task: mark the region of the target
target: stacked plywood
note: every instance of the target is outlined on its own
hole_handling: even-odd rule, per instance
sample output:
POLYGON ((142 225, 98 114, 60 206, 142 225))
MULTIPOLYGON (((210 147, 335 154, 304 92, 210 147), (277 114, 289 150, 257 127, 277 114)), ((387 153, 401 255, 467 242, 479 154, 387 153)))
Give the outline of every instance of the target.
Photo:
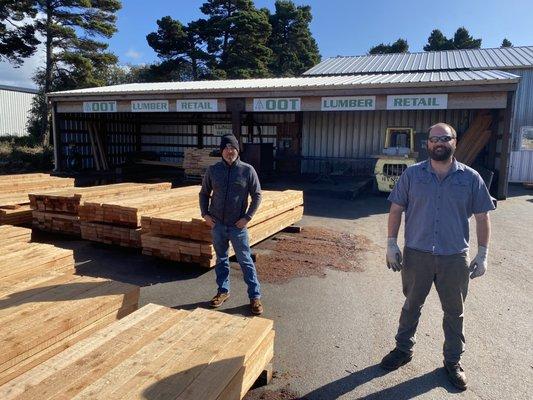
POLYGON ((62 178, 50 176, 49 174, 35 173, 37 174, 4 175, 0 176, 0 224, 7 224, 16 225, 20 224, 31 223, 32 217, 32 212, 29 203, 28 192, 35 190, 50 190, 74 186, 74 180, 70 178, 62 178))
POLYGON ((108 198, 119 198, 128 194, 151 193, 162 191, 170 190, 171 184, 167 182, 155 184, 125 183, 81 188, 70 188, 57 191, 41 193, 33 193, 29 194, 30 204, 33 211, 33 226, 41 230, 80 236, 81 233, 79 211, 80 205, 87 201, 93 201, 103 197, 108 198))
POLYGON ((139 289, 132 285, 92 277, 74 276, 74 268, 73 250, 61 249, 48 244, 34 243, 30 242, 31 229, 6 226, 0 228, 0 234, 3 239, 0 243, 0 349, 0 384, 7 382, 54 355, 76 343, 93 332, 128 314, 137 308, 139 289))
POLYGON ((119 197, 101 198, 94 201, 87 201, 80 207, 81 229, 82 238, 103 243, 137 248, 141 248, 141 216, 159 212, 164 210, 189 208, 198 204, 199 186, 191 186, 162 192, 152 193, 131 194, 119 197))
POLYGON ((7 400, 25 398, 34 400, 49 399, 159 399, 218 400, 242 399, 247 392, 273 358, 275 334, 272 321, 261 318, 247 318, 201 309, 192 311, 176 310, 150 304, 132 314, 95 333, 66 350, 8 383, 0 387, 0 398, 7 400))
POLYGON ((489 141, 492 134, 490 128, 492 121, 492 116, 489 114, 480 114, 473 120, 468 129, 457 143, 457 148, 455 154, 457 160, 467 165, 472 165, 477 156, 489 141))
POLYGON ((185 150, 184 155, 183 167, 186 179, 196 181, 201 180, 209 166, 219 161, 221 156, 213 157, 209 155, 214 151, 211 149, 202 149, 190 148, 185 150))
MULTIPOLYGON (((142 228, 142 245, 144 254, 155 256, 176 261, 197 263, 205 267, 213 267, 216 262, 216 256, 212 244, 210 227, 201 218, 199 207, 196 206, 182 210, 168 210, 143 216, 141 220, 142 228)), ((299 191, 288 190, 283 192, 263 191, 263 200, 256 214, 248 226, 250 245, 257 243, 300 220, 303 215, 303 194, 299 191)), ((230 248, 230 256, 234 250, 230 248)))

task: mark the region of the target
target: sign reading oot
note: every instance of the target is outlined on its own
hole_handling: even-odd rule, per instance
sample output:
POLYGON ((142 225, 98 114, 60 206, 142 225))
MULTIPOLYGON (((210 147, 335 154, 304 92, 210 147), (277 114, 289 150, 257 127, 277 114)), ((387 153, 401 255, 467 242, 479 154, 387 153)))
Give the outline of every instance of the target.
POLYGON ((117 112, 117 101, 97 101, 95 102, 83 102, 83 113, 98 113, 117 112))
POLYGON ((352 96, 348 97, 321 97, 321 111, 339 111, 362 110, 375 110, 375 106, 376 100, 375 96, 352 96))
POLYGON ((176 112, 218 112, 218 101, 215 99, 189 99, 187 100, 176 100, 176 112))
POLYGON ((169 104, 168 100, 148 100, 146 101, 131 101, 131 112, 169 112, 169 104))
POLYGON ((301 110, 301 98, 253 98, 253 111, 264 112, 295 112, 301 110))
POLYGON ((392 110, 404 110, 427 109, 447 109, 448 94, 416 94, 414 95, 393 95, 387 96, 387 109, 392 110))

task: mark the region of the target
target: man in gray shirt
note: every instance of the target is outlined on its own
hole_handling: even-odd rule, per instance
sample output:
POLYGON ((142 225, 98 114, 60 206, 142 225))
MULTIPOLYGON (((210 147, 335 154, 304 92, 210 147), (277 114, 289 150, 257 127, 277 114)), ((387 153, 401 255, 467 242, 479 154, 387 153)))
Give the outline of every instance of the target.
POLYGON ((476 171, 457 161, 453 156, 456 148, 457 138, 454 128, 444 123, 437 123, 430 128, 427 147, 430 159, 407 168, 398 181, 389 197, 391 205, 388 221, 387 266, 394 271, 401 271, 403 291, 406 298, 400 317, 395 349, 384 357, 380 365, 387 370, 394 370, 411 361, 415 339, 415 333, 425 300, 434 282, 444 312, 443 325, 445 340, 443 349, 445 369, 450 380, 455 386, 463 390, 467 387, 466 376, 460 362, 465 342, 463 326, 464 301, 466 297, 469 280, 483 275, 486 271, 490 226, 488 212, 494 209, 492 200, 482 179, 476 171), (475 215, 478 246, 478 252, 472 262, 468 263, 469 232, 469 217, 475 215), (403 212, 405 212, 405 244, 403 256, 396 242, 403 212))
POLYGON ((261 188, 257 174, 253 167, 239 159, 239 143, 234 135, 226 135, 221 138, 220 148, 222 155, 222 160, 208 168, 203 180, 199 198, 202 217, 212 229, 213 244, 217 258, 215 269, 218 292, 210 303, 212 307, 219 307, 229 298, 230 286, 230 272, 228 252, 230 242, 241 267, 248 290, 252 313, 258 315, 263 313, 263 307, 261 302, 260 284, 258 280, 256 269, 251 257, 247 225, 257 210, 261 201, 261 188), (248 198, 250 194, 251 202, 248 207, 248 198))

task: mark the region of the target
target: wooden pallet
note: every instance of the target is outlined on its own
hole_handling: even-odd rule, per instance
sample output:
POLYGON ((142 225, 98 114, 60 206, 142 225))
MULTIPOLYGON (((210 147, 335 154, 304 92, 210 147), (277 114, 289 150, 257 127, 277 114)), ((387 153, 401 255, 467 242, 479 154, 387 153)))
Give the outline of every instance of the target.
POLYGON ((176 310, 150 304, 132 314, 93 334, 40 365, 0 387, 0 398, 7 400, 25 398, 36 400, 45 399, 158 399, 217 400, 242 399, 246 393, 273 358, 274 350, 274 334, 272 321, 261 318, 246 318, 198 308, 194 311, 176 310))
MULTIPOLYGON (((211 268, 215 266, 216 262, 216 255, 211 241, 196 241, 178 238, 157 236, 149 233, 142 233, 141 236, 143 254, 180 262, 194 263, 206 268, 211 268)), ((291 210, 285 212, 258 224, 252 226, 248 229, 250 245, 253 245, 262 241, 289 226, 301 220, 303 213, 303 207, 299 206, 291 210)), ((230 245, 229 254, 230 256, 234 254, 233 248, 230 245)))
POLYGON ((0 346, 3 350, 0 354, 0 384, 6 383, 65 349, 75 344, 95 331, 136 310, 139 296, 139 288, 133 285, 99 278, 78 276, 50 270, 46 270, 40 274, 35 273, 24 280, 18 280, 7 287, 0 279, 0 346))

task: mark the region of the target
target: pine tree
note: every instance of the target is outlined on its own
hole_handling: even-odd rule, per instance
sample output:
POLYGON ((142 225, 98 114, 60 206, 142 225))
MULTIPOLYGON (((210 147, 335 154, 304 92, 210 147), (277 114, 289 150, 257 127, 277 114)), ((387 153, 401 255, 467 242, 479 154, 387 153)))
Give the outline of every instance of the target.
POLYGON ((404 39, 399 38, 398 40, 391 44, 384 44, 382 43, 378 45, 371 48, 368 53, 372 55, 379 54, 403 53, 407 53, 409 49, 408 42, 404 39))
POLYGON ((317 44, 311 33, 309 26, 312 20, 311 8, 308 6, 296 6, 292 1, 284 0, 277 0, 275 4, 275 13, 269 16, 269 20, 272 27, 272 33, 268 42, 268 46, 272 50, 273 56, 269 66, 271 73, 275 76, 297 76, 313 66, 320 62, 320 56, 317 44))
POLYGON ((504 38, 500 47, 504 48, 509 47, 513 47, 513 44, 506 38, 504 38))
POLYGON ((464 26, 457 29, 454 35, 453 41, 453 45, 454 49, 477 49, 481 47, 482 39, 475 39, 470 35, 468 30, 464 26))
POLYGON ((452 40, 447 38, 440 30, 434 29, 428 38, 428 43, 423 47, 424 51, 435 51, 450 50, 454 48, 452 40))
POLYGON ((23 22, 26 19, 35 18, 36 14, 36 10, 32 5, 32 1, 0 0, 0 61, 4 60, 12 63, 16 66, 20 66, 25 58, 29 57, 35 53, 39 41, 35 36, 35 27, 30 23, 23 22))

